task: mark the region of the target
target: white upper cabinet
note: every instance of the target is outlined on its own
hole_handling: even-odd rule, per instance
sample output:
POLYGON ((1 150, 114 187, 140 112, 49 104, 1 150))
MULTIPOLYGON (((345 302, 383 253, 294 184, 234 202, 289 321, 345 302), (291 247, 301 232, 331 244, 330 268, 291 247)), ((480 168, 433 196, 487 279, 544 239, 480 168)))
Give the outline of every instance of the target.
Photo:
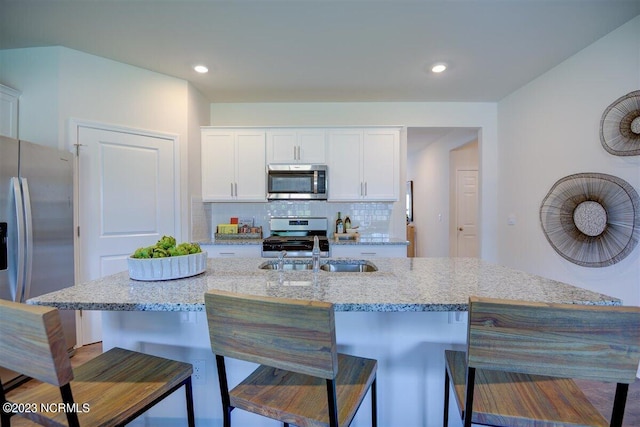
POLYGON ((19 92, 6 86, 0 85, 0 135, 18 139, 18 112, 19 92))
POLYGON ((329 132, 328 143, 328 185, 329 189, 328 196, 328 201, 355 200, 362 200, 362 175, 361 171, 362 149, 363 134, 362 130, 348 130, 340 131, 337 130, 329 132))
POLYGON ((399 201, 399 169, 400 127, 342 128, 233 128, 203 127, 202 132, 202 194, 204 202, 266 202, 266 165, 271 164, 326 164, 328 168, 328 201, 399 201))
POLYGON ((289 128, 282 129, 270 129, 267 133, 267 163, 291 164, 296 163, 321 164, 326 163, 326 129, 302 128, 293 129, 289 128))
POLYGON ((329 131, 328 142, 329 196, 329 201, 397 201, 399 193, 399 128, 346 129, 329 131))
POLYGON ((240 202, 266 202, 265 135, 264 131, 249 129, 211 129, 203 128, 201 145, 202 149, 202 193, 203 201, 208 202, 216 201, 221 202, 227 201, 240 202))
POLYGON ((364 193, 363 198, 370 200, 398 200, 399 178, 399 129, 389 129, 387 130, 364 130, 364 136, 362 156, 362 174, 364 185, 364 193))

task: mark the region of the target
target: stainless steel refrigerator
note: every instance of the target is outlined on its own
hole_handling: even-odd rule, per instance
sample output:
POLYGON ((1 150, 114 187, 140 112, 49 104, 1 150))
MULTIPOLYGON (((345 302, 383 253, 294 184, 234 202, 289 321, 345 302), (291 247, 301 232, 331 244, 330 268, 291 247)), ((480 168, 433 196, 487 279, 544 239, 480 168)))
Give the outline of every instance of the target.
MULTIPOLYGON (((0 299, 23 302, 30 298, 71 286, 74 282, 73 213, 73 157, 70 153, 44 146, 0 136, 0 299)), ((72 349, 76 342, 74 311, 60 311, 68 348, 72 349)), ((0 369, 0 378, 5 386, 9 387, 20 380, 16 374, 0 369)))

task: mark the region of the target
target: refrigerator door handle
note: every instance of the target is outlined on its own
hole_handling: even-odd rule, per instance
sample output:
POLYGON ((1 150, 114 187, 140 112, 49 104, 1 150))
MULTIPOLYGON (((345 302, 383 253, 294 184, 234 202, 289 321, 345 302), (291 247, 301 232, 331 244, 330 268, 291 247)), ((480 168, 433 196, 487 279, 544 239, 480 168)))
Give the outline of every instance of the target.
POLYGON ((23 298, 22 302, 26 301, 30 296, 30 291, 32 279, 33 251, 33 224, 30 193, 27 178, 20 178, 22 190, 25 216, 24 215, 25 231, 25 272, 23 298))
POLYGON ((24 285, 25 250, 24 242, 25 238, 25 230, 23 204, 23 198, 19 178, 15 177, 11 177, 11 188, 13 189, 15 205, 17 239, 18 237, 17 254, 16 277, 16 286, 15 293, 13 296, 15 302, 20 302, 22 300, 24 285))
POLYGON ((8 268, 8 222, 0 222, 0 270, 7 270, 8 268))

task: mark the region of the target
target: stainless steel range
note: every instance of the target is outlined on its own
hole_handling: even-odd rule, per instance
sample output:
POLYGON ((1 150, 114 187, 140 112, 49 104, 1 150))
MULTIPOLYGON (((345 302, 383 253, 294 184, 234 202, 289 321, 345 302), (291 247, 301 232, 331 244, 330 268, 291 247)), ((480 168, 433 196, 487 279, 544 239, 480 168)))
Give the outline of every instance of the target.
POLYGON ((270 225, 271 235, 263 240, 262 249, 262 257, 278 257, 281 251, 287 251, 287 257, 311 257, 314 240, 314 236, 318 236, 321 257, 329 257, 330 253, 329 244, 327 233, 328 222, 327 218, 319 217, 275 217, 270 219, 270 225))

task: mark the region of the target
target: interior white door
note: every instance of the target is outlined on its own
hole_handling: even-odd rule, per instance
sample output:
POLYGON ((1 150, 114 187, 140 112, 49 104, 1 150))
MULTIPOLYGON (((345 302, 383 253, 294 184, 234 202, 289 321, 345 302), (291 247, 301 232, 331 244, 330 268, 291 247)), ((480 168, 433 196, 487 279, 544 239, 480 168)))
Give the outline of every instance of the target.
POLYGON ((478 257, 478 237, 477 233, 478 227, 477 223, 478 219, 478 170, 457 170, 456 194, 457 200, 456 206, 457 228, 457 257, 478 257))
MULTIPOLYGON (((175 139, 80 126, 78 132, 79 153, 78 158, 78 218, 79 278, 80 282, 97 279, 127 269, 127 258, 136 248, 153 244, 164 235, 175 235, 176 201, 176 176, 174 157, 175 139)), ((100 317, 91 312, 83 311, 82 316, 82 344, 101 340, 100 317)))

